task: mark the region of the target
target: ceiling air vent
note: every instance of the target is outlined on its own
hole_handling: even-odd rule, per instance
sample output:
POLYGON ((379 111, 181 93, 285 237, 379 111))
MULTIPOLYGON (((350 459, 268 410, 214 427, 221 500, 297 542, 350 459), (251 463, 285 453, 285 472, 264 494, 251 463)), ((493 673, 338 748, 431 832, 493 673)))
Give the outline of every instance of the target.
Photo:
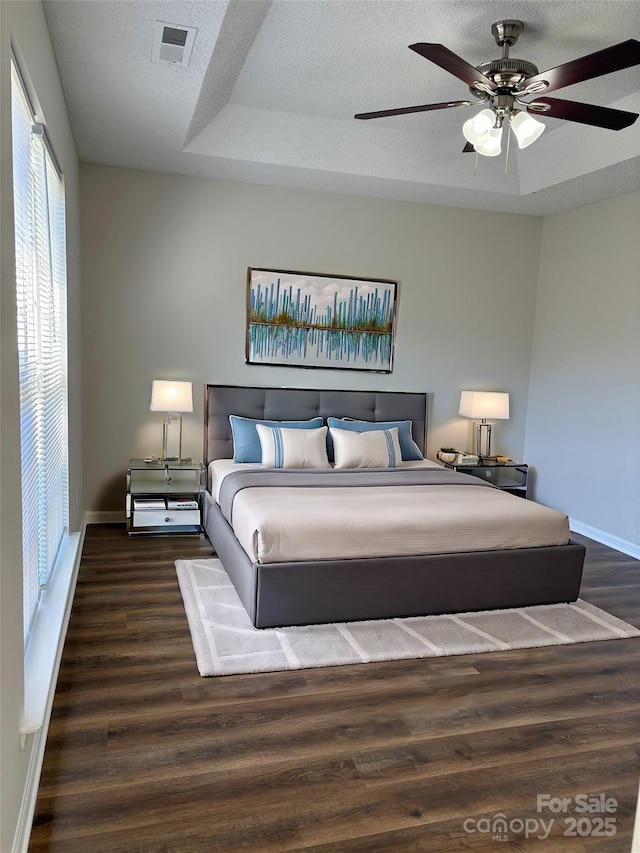
POLYGON ((156 20, 152 57, 154 61, 162 61, 187 66, 190 60, 197 28, 168 23, 156 20))

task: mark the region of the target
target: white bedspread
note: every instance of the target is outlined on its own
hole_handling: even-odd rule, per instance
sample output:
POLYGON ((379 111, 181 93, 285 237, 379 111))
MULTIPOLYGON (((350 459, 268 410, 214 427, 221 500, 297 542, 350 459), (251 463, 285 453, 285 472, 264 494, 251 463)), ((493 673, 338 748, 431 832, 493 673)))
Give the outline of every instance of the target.
MULTIPOLYGON (((569 524, 566 514, 492 488, 455 485, 414 486, 408 488, 399 486, 330 488, 245 488, 234 498, 233 523, 235 535, 252 561, 262 563, 385 556, 397 556, 545 546, 566 544, 569 539, 569 524)), ((235 463, 226 459, 213 461, 209 468, 211 494, 217 499, 222 480, 230 471, 261 466, 235 463)), ((413 467, 440 467, 435 462, 425 461, 404 464, 413 467)))

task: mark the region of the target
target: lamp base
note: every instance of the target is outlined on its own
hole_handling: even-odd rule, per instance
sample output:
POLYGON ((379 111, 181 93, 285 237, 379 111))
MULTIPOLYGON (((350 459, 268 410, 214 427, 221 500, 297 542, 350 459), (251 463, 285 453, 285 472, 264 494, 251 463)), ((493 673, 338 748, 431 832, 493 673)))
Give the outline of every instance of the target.
POLYGON ((166 461, 167 457, 168 428, 169 425, 167 421, 163 421, 162 428, 162 461, 166 461))
POLYGON ((488 423, 483 418, 482 422, 476 424, 476 454, 482 458, 491 458, 491 447, 492 425, 488 423), (485 429, 485 450, 482 449, 482 433, 485 429))
POLYGON ((162 434, 162 462, 192 462, 192 457, 182 457, 182 412, 177 413, 179 421, 179 437, 178 456, 168 456, 168 434, 171 421, 171 412, 167 413, 167 418, 162 425, 163 429, 162 434))

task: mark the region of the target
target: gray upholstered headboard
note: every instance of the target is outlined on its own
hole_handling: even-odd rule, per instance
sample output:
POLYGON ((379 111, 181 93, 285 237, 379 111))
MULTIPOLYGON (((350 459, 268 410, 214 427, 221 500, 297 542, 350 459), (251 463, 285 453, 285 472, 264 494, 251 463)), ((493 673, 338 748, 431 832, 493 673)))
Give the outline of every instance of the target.
POLYGON ((276 420, 298 420, 321 416, 347 417, 371 421, 411 420, 413 437, 418 446, 424 451, 426 447, 428 394, 415 392, 330 390, 318 389, 252 387, 218 385, 206 385, 204 412, 204 460, 206 465, 215 458, 230 458, 234 455, 229 415, 233 414, 250 418, 276 420))

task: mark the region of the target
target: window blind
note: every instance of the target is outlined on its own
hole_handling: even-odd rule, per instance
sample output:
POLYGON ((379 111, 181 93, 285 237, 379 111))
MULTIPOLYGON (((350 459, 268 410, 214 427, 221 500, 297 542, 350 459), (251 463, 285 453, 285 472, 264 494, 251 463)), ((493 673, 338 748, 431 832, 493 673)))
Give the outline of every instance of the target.
POLYGON ((38 606, 41 591, 49 582, 63 539, 68 533, 67 374, 66 351, 66 248, 64 182, 47 143, 43 127, 35 122, 29 101, 16 66, 12 61, 12 119, 17 318, 19 369, 22 500, 23 586, 23 614, 25 647, 38 606))

